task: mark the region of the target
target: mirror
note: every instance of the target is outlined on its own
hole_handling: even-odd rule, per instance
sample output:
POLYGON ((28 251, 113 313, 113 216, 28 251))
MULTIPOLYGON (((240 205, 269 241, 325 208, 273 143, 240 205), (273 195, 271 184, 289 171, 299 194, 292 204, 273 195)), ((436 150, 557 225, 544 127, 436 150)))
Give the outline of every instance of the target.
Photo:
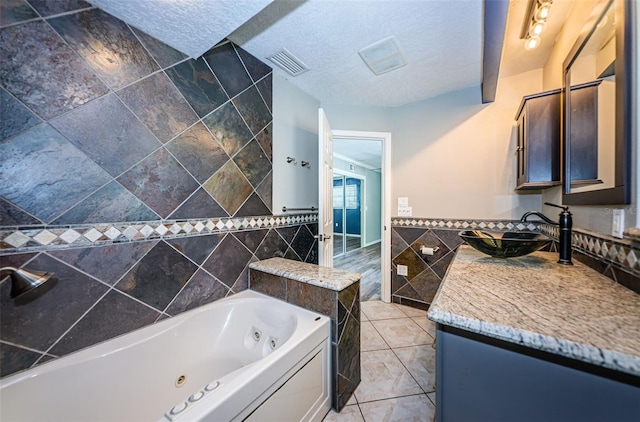
POLYGON ((585 26, 564 63, 564 132, 563 137, 564 161, 563 204, 596 205, 629 204, 631 199, 631 127, 632 63, 630 38, 632 29, 630 9, 632 0, 604 0, 598 3, 589 21, 585 26))

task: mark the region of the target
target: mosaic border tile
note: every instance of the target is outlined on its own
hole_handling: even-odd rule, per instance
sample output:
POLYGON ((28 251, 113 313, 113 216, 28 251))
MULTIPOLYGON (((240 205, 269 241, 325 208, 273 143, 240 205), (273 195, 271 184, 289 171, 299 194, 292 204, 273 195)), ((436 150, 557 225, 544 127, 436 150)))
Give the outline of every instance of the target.
POLYGON ((281 227, 311 223, 315 223, 319 220, 317 213, 247 217, 236 217, 201 219, 175 220, 160 220, 144 222, 126 223, 102 223, 90 225, 82 225, 11 227, 4 227, 0 229, 0 255, 44 250, 83 247, 116 243, 192 236, 206 234, 281 227))
POLYGON ((534 222, 529 222, 523 223, 517 220, 459 219, 423 218, 407 218, 393 217, 391 223, 392 227, 407 227, 430 228, 453 229, 487 229, 501 231, 515 230, 524 231, 538 231, 540 223, 534 222))

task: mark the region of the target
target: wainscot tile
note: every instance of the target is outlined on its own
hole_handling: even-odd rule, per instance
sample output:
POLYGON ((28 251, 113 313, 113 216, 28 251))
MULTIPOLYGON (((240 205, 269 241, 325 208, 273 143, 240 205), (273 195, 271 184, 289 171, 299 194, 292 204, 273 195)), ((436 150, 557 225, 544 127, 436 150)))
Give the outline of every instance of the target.
POLYGON ((426 303, 431 303, 439 287, 441 280, 429 267, 422 272, 418 275, 409 281, 411 285, 418 293, 422 299, 426 303))
POLYGON ((52 347, 51 353, 61 356, 112 338, 151 324, 160 316, 159 312, 148 307, 115 290, 111 290, 107 295, 100 300, 81 320, 52 347))
POLYGON ((234 215, 237 217, 242 217, 255 216, 268 215, 271 213, 269 209, 256 193, 253 193, 234 215))
POLYGON ((276 257, 282 257, 286 251, 287 247, 287 244, 277 232, 275 229, 271 229, 261 244, 255 252, 255 256, 260 260, 276 257))
POLYGON ((93 7, 92 5, 83 0, 67 0, 63 1, 57 0, 28 0, 32 7, 38 11, 42 16, 49 16, 81 9, 93 7))
POLYGON ((118 181, 164 219, 198 188, 198 184, 163 147, 118 178, 118 181))
POLYGON ((286 301, 295 305, 329 316, 333 316, 337 315, 337 304, 335 291, 309 284, 300 282, 295 280, 287 279, 287 296, 286 301))
POLYGON ((233 102, 251 130, 253 134, 259 134, 272 120, 271 113, 264 102, 256 87, 251 87, 233 99, 233 102))
POLYGON ((271 171, 264 179, 262 183, 258 187, 255 192, 258 194, 270 211, 270 215, 273 210, 272 200, 273 182, 273 174, 271 171))
POLYGON ((177 209, 168 217, 172 219, 185 219, 230 217, 229 215, 204 189, 200 188, 177 209))
POLYGON ((234 97, 252 84, 251 80, 231 43, 229 43, 214 48, 203 55, 205 59, 215 74, 230 98, 234 97))
POLYGON ((229 155, 232 156, 251 140, 253 135, 236 109, 233 103, 230 101, 204 118, 203 122, 211 132, 215 138, 229 155))
POLYGON ((292 247, 298 255, 304 260, 308 255, 313 245, 314 239, 313 235, 306 226, 301 226, 292 243, 291 244, 292 247))
POLYGON ((162 145, 159 141, 124 105, 115 94, 109 94, 73 111, 53 120, 51 124, 77 147, 108 172, 111 176, 116 177, 162 145))
POLYGON ((423 261, 413 249, 408 248, 395 258, 392 262, 396 265, 404 265, 408 267, 408 274, 407 279, 410 281, 416 276, 427 268, 427 264, 423 261))
POLYGON ((420 258, 428 265, 432 265, 451 250, 434 234, 430 231, 427 231, 412 243, 411 247, 420 258), (438 250, 434 251, 433 255, 426 255, 421 253, 421 246, 432 248, 438 248, 438 250))
POLYGON ((0 113, 2 116, 2 124, 0 127, 0 140, 7 138, 21 132, 34 126, 41 122, 41 120, 6 91, 4 89, 0 89, 0 113))
POLYGON ((42 20, 0 29, 0 61, 3 65, 0 69, 0 84, 42 118, 49 119, 79 106, 93 99, 108 93, 108 89, 78 55, 42 20))
POLYGON ((417 239, 425 233, 426 229, 420 228, 400 227, 396 227, 393 229, 409 246, 417 239))
POLYGON ((224 237, 224 234, 210 234, 206 235, 183 237, 166 239, 167 243, 199 265, 206 259, 213 250, 221 241, 224 237))
POLYGON ((410 247, 398 233, 396 228, 392 228, 391 235, 391 258, 394 259, 407 248, 410 247))
POLYGON ((288 288, 287 284, 288 280, 286 278, 250 269, 249 272, 249 285, 251 289, 285 301, 287 300, 287 294, 288 288))
POLYGON ((437 236, 446 244, 448 248, 452 250, 464 243, 463 239, 459 235, 460 230, 431 229, 431 231, 437 236))
POLYGON ((285 253, 284 256, 284 258, 297 261, 303 261, 303 259, 299 256, 297 254, 290 246, 285 253))
POLYGON ((277 228, 276 230, 286 242, 290 244, 293 240, 298 231, 302 226, 292 226, 290 227, 285 227, 277 228))
POLYGON ((261 229, 259 230, 250 230, 233 233, 233 235, 249 249, 253 254, 257 248, 263 240, 269 230, 267 229, 261 229))
POLYGON ((176 315, 183 312, 209 303, 225 297, 229 293, 229 288, 206 272, 200 269, 193 276, 186 285, 169 306, 166 311, 169 315, 176 315))
POLYGON ((160 311, 164 309, 181 289, 197 269, 195 265, 167 244, 161 241, 134 267, 117 283, 115 287, 160 311))
POLYGON ((431 270, 433 270, 440 279, 443 279, 449 267, 455 256, 455 251, 451 251, 431 266, 431 270))
POLYGON ((232 235, 228 234, 202 266, 205 269, 219 280, 231 288, 238 277, 244 269, 253 255, 232 235))
POLYGON ((21 210, 17 207, 4 199, 0 198, 0 226, 10 226, 33 225, 44 224, 41 221, 21 210))
MULTIPOLYGON (((6 266, 19 268, 35 257, 38 253, 24 253, 22 254, 0 255, 0 267, 6 267, 6 266)), ((8 279, 9 277, 8 275, 4 275, 0 280, 8 279)))
POLYGON ((272 161, 272 122, 259 133, 255 137, 258 142, 266 154, 270 161, 272 161))
POLYGON ((25 0, 3 0, 0 4, 0 26, 5 26, 24 21, 37 18, 40 16, 33 10, 25 0))
POLYGON ((272 111, 273 94, 272 93, 272 74, 270 74, 265 77, 256 83, 256 85, 260 92, 266 104, 270 111, 272 111))
POLYGON ((257 141, 253 140, 237 153, 233 159, 235 163, 252 185, 254 188, 259 185, 271 170, 271 163, 257 141))
POLYGON ((204 188, 230 215, 234 215, 249 196, 253 190, 250 184, 232 161, 229 161, 217 172, 208 180, 203 185, 204 188))
POLYGON ((160 72, 142 80, 121 90, 117 94, 155 135, 164 143, 168 141, 197 121, 197 116, 165 74, 160 72))
POLYGON ((184 54, 153 37, 135 28, 131 28, 133 32, 137 35, 140 40, 154 58, 161 68, 166 68, 189 57, 184 54))
POLYGON ((257 81, 273 71, 270 67, 258 59, 241 48, 237 46, 235 46, 237 52, 245 66, 253 81, 257 81))
POLYGON ((258 260, 252 256, 243 270, 236 280, 231 289, 233 291, 230 293, 236 293, 240 292, 249 288, 249 266, 252 262, 256 262, 258 260))
POLYGON ((110 179, 105 171, 90 160, 79 150, 50 126, 46 124, 42 124, 0 143, 0 195, 45 222, 49 222, 110 179))
POLYGON ((112 89, 117 90, 146 76, 159 69, 156 63, 124 22, 99 9, 96 8, 73 14, 69 14, 49 19, 48 22, 112 89))
POLYGON ((38 359, 42 355, 39 353, 12 345, 0 342, 0 377, 4 377, 19 371, 30 368, 38 359))
POLYGON ((203 117, 224 103, 229 99, 202 57, 196 60, 190 59, 180 63, 166 70, 167 74, 199 116, 203 117))

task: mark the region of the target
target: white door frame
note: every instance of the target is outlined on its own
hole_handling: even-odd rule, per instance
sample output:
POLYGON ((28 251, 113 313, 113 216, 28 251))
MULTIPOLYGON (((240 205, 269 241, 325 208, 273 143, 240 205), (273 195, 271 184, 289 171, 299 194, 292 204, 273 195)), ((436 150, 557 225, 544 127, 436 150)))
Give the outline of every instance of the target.
POLYGON ((387 132, 377 132, 342 130, 332 130, 333 138, 340 138, 378 141, 382 141, 382 169, 381 173, 382 183, 382 200, 381 209, 382 213, 381 230, 381 257, 382 263, 381 276, 381 298, 383 302, 391 302, 391 211, 390 207, 391 201, 391 133, 387 132))

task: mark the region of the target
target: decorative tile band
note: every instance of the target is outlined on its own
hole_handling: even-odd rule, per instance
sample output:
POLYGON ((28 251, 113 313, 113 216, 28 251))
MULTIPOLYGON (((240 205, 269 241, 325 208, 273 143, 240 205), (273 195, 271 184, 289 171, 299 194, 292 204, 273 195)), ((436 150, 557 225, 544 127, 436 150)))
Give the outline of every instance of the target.
POLYGON ((458 219, 407 218, 393 217, 391 226, 402 227, 434 228, 451 229, 485 229, 501 231, 515 230, 524 231, 537 231, 539 226, 539 222, 527 222, 523 223, 517 220, 490 220, 466 219, 462 220, 458 219))
POLYGON ((102 223, 94 225, 85 225, 6 227, 0 229, 0 254, 78 247, 144 240, 190 236, 205 234, 279 227, 317 222, 317 213, 305 213, 292 215, 201 219, 179 220, 160 220, 148 222, 124 223, 102 223))
MULTIPOLYGON (((572 247, 592 257, 626 271, 637 275, 640 274, 640 249, 638 244, 626 239, 621 239, 577 228, 574 228, 572 234, 572 247)), ((557 240, 559 237, 559 227, 546 224, 540 224, 540 231, 557 240)))

